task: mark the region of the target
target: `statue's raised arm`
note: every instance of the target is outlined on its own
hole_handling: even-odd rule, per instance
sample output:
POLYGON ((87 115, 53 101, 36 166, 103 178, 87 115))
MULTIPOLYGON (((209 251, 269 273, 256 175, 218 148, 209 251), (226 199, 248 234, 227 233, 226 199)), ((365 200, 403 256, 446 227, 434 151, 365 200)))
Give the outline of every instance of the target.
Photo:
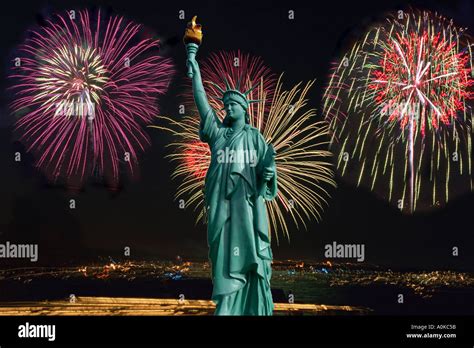
POLYGON ((221 123, 213 111, 208 101, 202 80, 199 65, 195 58, 200 45, 202 41, 202 30, 201 25, 196 23, 196 16, 194 16, 187 26, 183 40, 185 44, 187 53, 187 74, 192 80, 193 92, 196 106, 200 115, 200 131, 199 133, 201 140, 210 144, 212 143, 217 133, 221 123))
POLYGON ((188 75, 192 75, 192 82, 194 99, 200 116, 200 123, 199 136, 202 141, 212 145, 218 133, 222 123, 209 104, 205 90, 203 85, 199 66, 196 60, 193 58, 187 61, 188 69, 188 75))
POLYGON ((192 73, 192 84, 194 97, 196 105, 200 114, 201 122, 203 122, 206 117, 213 117, 211 106, 209 104, 204 88, 198 63, 195 58, 187 59, 187 66, 191 69, 192 73))

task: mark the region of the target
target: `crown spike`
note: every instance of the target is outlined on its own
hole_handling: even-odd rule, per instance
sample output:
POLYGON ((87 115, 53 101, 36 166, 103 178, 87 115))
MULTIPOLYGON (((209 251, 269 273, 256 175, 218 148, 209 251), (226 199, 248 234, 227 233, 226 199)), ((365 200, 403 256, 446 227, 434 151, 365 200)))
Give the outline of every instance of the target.
POLYGON ((242 75, 240 75, 237 81, 236 88, 236 89, 240 91, 240 87, 242 75))
POLYGON ((220 98, 216 96, 210 96, 210 98, 221 101, 223 101, 223 98, 220 98))
POLYGON ((260 84, 260 82, 259 82, 256 84, 248 90, 246 92, 242 93, 246 96, 260 84))
POLYGON ((223 94, 226 92, 219 86, 213 82, 211 81, 207 81, 207 82, 215 87, 223 94))
POLYGON ((231 90, 232 88, 230 86, 229 82, 225 76, 224 79, 226 87, 227 90, 231 90))

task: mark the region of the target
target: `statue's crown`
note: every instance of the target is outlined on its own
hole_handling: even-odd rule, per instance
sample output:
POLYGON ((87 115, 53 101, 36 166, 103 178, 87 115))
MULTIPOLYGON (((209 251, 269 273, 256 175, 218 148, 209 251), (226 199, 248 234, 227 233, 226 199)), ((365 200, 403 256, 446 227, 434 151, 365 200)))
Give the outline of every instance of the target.
POLYGON ((249 93, 257 87, 259 83, 251 87, 251 88, 244 92, 240 91, 240 77, 236 84, 235 88, 231 88, 228 80, 224 77, 223 79, 225 83, 226 88, 225 90, 215 83, 211 81, 208 82, 218 89, 221 93, 223 97, 218 97, 210 96, 213 98, 221 101, 225 104, 229 98, 237 98, 241 105, 246 106, 243 108, 247 109, 250 104, 253 103, 259 102, 262 100, 249 100, 247 97, 249 93))

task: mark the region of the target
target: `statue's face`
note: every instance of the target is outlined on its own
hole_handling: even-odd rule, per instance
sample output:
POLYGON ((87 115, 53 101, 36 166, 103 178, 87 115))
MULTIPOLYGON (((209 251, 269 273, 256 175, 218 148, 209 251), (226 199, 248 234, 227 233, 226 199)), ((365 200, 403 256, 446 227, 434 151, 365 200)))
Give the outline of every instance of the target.
POLYGON ((232 100, 229 100, 224 106, 225 108, 227 117, 232 121, 243 119, 245 120, 245 111, 242 106, 238 103, 232 100))

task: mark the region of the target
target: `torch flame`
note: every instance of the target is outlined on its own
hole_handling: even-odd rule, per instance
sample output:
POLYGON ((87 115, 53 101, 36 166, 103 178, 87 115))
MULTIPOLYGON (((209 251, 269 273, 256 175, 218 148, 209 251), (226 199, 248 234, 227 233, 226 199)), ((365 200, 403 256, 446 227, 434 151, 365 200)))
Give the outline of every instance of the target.
POLYGON ((183 39, 185 44, 192 43, 194 43, 200 45, 202 41, 202 27, 200 24, 196 23, 197 16, 196 15, 192 17, 191 21, 187 23, 187 27, 185 31, 185 34, 183 39))

